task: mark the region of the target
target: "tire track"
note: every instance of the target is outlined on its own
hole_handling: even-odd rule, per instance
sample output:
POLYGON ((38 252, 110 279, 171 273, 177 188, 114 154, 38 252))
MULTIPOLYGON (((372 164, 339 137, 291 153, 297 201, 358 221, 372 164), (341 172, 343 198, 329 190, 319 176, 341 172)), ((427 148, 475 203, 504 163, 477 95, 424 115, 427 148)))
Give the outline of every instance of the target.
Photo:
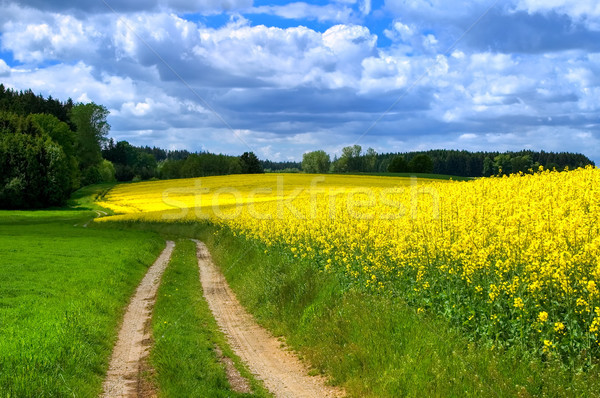
POLYGON ((200 271, 200 276, 205 298, 220 328, 224 331, 233 350, 248 366, 252 373, 258 378, 264 381, 266 388, 277 397, 293 398, 300 397, 341 397, 345 395, 343 389, 327 386, 325 378, 318 376, 308 376, 308 370, 294 354, 281 348, 281 342, 256 323, 252 317, 241 305, 229 287, 224 277, 220 271, 213 263, 207 248, 202 242, 197 241, 197 254, 200 271))
POLYGON ((128 305, 112 355, 106 378, 103 384, 103 392, 101 397, 139 397, 140 374, 144 360, 148 353, 151 336, 151 328, 148 327, 156 297, 156 293, 159 286, 162 275, 168 264, 175 245, 173 241, 167 241, 166 247, 145 275, 128 305))

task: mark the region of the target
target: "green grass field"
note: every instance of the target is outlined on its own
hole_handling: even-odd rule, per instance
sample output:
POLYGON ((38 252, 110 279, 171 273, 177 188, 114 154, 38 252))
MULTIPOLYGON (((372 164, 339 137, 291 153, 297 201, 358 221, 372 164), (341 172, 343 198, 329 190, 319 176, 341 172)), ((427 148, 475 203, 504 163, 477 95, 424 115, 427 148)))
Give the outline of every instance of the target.
MULTIPOLYGON (((93 203, 112 185, 86 187, 75 193, 67 208, 32 211, 0 211, 0 397, 17 397, 98 396, 126 305, 142 277, 164 246, 166 230, 160 233, 95 227, 90 221, 96 214, 94 210, 108 211, 93 203)), ((180 240, 159 291, 153 321, 154 345, 150 363, 155 369, 149 377, 160 397, 202 396, 206 397, 269 396, 265 389, 249 373, 232 352, 218 328, 202 295, 194 243, 188 240, 180 240), (214 349, 215 345, 234 361, 242 374, 250 380, 254 394, 238 394, 231 391, 223 366, 219 363, 214 349)))
POLYGON ((74 223, 85 221, 89 216, 86 211, 45 212, 41 211, 34 214, 0 213, 0 397, 93 396, 99 394, 124 308, 137 285, 164 245, 164 241, 155 234, 146 232, 126 232, 74 227, 74 223))
POLYGON ((95 396, 99 393, 124 309, 137 285, 164 245, 164 241, 152 232, 102 230, 81 227, 94 216, 93 195, 98 187, 91 187, 79 192, 68 208, 36 211, 0 211, 0 397, 95 396))

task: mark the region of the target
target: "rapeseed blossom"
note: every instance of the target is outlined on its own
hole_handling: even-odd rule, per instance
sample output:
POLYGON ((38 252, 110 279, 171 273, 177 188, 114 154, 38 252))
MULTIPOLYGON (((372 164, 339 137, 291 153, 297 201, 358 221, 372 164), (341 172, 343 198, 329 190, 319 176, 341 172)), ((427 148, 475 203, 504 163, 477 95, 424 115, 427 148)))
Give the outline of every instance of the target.
POLYGON ((345 274, 363 288, 396 295, 415 307, 443 315, 472 335, 496 340, 497 344, 516 342, 546 352, 551 350, 572 356, 582 353, 600 358, 600 170, 589 167, 566 172, 544 171, 533 174, 486 178, 465 182, 446 182, 385 177, 290 175, 232 176, 150 182, 117 186, 106 195, 101 204, 121 214, 103 220, 133 220, 168 222, 193 222, 205 220, 248 240, 287 251, 291 257, 316 262, 325 271, 345 274))

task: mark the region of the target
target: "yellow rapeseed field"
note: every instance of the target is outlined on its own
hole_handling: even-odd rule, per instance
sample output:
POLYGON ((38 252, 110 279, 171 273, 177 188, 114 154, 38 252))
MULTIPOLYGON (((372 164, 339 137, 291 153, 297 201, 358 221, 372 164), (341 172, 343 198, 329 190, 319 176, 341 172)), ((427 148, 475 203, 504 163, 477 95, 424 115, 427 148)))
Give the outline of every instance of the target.
POLYGON ((280 174, 215 177, 119 185, 108 193, 101 204, 120 214, 103 220, 121 220, 171 222, 193 222, 204 219, 268 248, 276 246, 296 257, 318 262, 324 270, 341 273, 357 286, 401 297, 420 311, 430 311, 443 315, 474 337, 485 337, 496 345, 522 345, 546 355, 600 357, 600 170, 589 167, 567 172, 540 171, 534 174, 487 178, 463 182, 384 177, 280 174))

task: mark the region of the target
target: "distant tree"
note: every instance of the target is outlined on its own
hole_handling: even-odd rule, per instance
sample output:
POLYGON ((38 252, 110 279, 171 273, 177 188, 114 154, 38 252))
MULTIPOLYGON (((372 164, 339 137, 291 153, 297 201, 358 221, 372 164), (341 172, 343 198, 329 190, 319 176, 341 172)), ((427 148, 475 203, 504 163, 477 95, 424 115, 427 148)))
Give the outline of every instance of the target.
POLYGON ((341 156, 340 158, 334 159, 334 160, 331 165, 330 170, 335 173, 344 173, 349 171, 348 161, 348 157, 341 156))
POLYGON ((494 174, 497 175, 512 174, 512 167, 511 154, 505 153, 507 154, 501 154, 494 157, 494 174))
POLYGON ((330 166, 331 162, 330 158, 328 154, 322 150, 318 150, 316 151, 310 152, 303 154, 302 166, 302 170, 307 173, 325 173, 329 171, 330 166))
POLYGON ((495 171, 494 165, 494 161, 488 156, 486 156, 484 160, 483 167, 483 176, 488 177, 494 175, 495 171))
POLYGON ((114 165, 109 161, 105 159, 104 159, 101 164, 99 168, 100 173, 102 182, 112 182, 116 181, 114 165))
POLYGON ((261 160, 261 164, 266 172, 267 168, 272 172, 276 171, 280 171, 292 169, 296 169, 300 170, 301 166, 301 162, 289 161, 279 161, 261 160))
POLYGON ((135 174, 139 176, 141 179, 146 180, 154 177, 156 173, 157 163, 154 156, 152 154, 140 151, 135 155, 137 155, 133 166, 135 174))
POLYGON ((261 164, 259 160, 253 152, 246 152, 240 156, 241 170, 243 174, 255 174, 264 172, 261 164))
POLYGON ((362 147, 359 145, 355 145, 351 146, 345 147, 342 150, 342 155, 339 160, 345 159, 343 161, 346 165, 347 171, 362 171, 361 157, 362 147))
POLYGON ((164 179, 172 179, 181 178, 181 169, 185 161, 186 160, 171 160, 167 159, 165 161, 158 163, 157 169, 159 178, 164 179))
POLYGON ((511 159, 511 168, 513 173, 521 172, 526 173, 534 168, 534 164, 530 155, 524 155, 520 156, 516 156, 511 159))
POLYGON ((418 173, 432 173, 434 169, 433 161, 429 155, 420 154, 412 158, 408 165, 411 172, 418 173))
POLYGON ((403 156, 395 156, 391 161, 387 169, 388 172, 397 173, 404 173, 409 171, 409 166, 403 156))
POLYGON ((98 167, 100 166, 102 159, 102 146, 106 141, 110 126, 106 120, 109 112, 105 107, 94 103, 80 104, 73 107, 71 111, 71 119, 76 128, 76 152, 78 157, 80 169, 83 176, 84 183, 93 183, 99 173, 98 167), (90 168, 94 168, 97 170, 86 170, 90 168))
POLYGON ((171 150, 167 152, 167 159, 170 160, 184 160, 189 156, 192 154, 189 151, 185 150, 171 150))
POLYGON ((368 172, 373 172, 377 171, 377 152, 372 148, 368 148, 367 151, 363 157, 363 162, 361 171, 368 172))

